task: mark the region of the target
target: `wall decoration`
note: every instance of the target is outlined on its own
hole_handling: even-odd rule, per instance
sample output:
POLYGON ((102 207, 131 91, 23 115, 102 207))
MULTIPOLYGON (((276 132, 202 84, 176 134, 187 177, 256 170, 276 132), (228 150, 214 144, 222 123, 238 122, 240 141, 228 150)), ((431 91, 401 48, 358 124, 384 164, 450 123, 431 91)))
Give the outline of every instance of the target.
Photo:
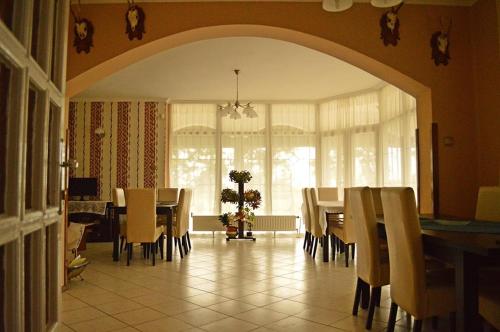
POLYGON ((385 46, 391 45, 396 46, 400 38, 399 33, 399 28, 400 24, 398 16, 398 13, 401 8, 403 4, 402 2, 400 5, 393 7, 388 11, 383 14, 380 19, 381 34, 381 38, 385 46))
POLYGON ((94 28, 92 22, 86 18, 81 18, 80 13, 80 3, 77 4, 77 13, 71 7, 71 12, 74 19, 74 38, 73 45, 76 49, 78 54, 83 51, 86 53, 90 53, 90 48, 94 46, 93 41, 94 28))
POLYGON ((449 51, 449 33, 451 26, 451 18, 446 28, 444 28, 443 20, 441 18, 441 30, 433 33, 431 38, 430 43, 432 51, 432 58, 436 66, 442 64, 447 66, 450 58, 449 51))
POLYGON ((145 32, 145 14, 143 9, 135 4, 134 1, 128 0, 128 9, 125 15, 126 25, 126 32, 128 35, 129 40, 133 40, 135 38, 142 40, 143 35, 145 32))
POLYGON ((166 168, 168 127, 166 118, 162 120, 160 116, 166 109, 166 103, 157 101, 128 100, 122 101, 71 100, 69 106, 71 122, 68 135, 71 139, 70 151, 81 166, 73 171, 73 176, 80 177, 97 177, 100 190, 100 200, 111 200, 112 188, 131 188, 162 187, 166 186, 166 168), (94 133, 97 128, 101 128, 105 131, 102 138, 94 133))

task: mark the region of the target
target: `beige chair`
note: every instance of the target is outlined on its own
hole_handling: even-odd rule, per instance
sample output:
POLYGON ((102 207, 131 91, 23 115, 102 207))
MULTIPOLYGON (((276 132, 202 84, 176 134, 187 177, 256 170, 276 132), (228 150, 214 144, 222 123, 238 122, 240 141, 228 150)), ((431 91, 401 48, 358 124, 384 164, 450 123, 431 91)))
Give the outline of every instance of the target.
POLYGON ((155 257, 159 245, 161 257, 163 254, 163 227, 158 227, 156 223, 156 189, 127 189, 127 230, 126 234, 127 238, 127 266, 132 258, 133 243, 143 243, 145 247, 145 253, 151 251, 152 255, 152 264, 155 265, 155 257))
POLYGON ((336 187, 319 187, 318 189, 317 187, 318 195, 318 200, 321 201, 338 201, 338 188, 336 187))
POLYGON ((494 286, 489 288, 480 289, 478 309, 480 314, 488 324, 494 327, 495 329, 500 330, 500 291, 498 288, 498 280, 496 280, 494 286))
POLYGON ((381 187, 370 187, 370 189, 372 196, 373 204, 375 211, 375 215, 378 217, 383 217, 383 209, 381 197, 381 187))
POLYGON ((307 188, 302 188, 301 193, 302 191, 302 196, 303 202, 301 207, 303 223, 304 223, 305 233, 303 248, 305 251, 306 247, 308 250, 310 245, 311 239, 311 222, 309 210, 309 207, 307 199, 307 188))
POLYGON ((157 191, 157 201, 160 202, 178 202, 179 189, 177 188, 158 188, 157 191))
MULTIPOLYGON (((453 269, 430 270, 426 272, 426 263, 423 252, 422 237, 413 188, 383 188, 381 192, 385 226, 389 250, 390 272, 390 289, 392 301, 387 332, 394 331, 396 317, 398 306, 415 318, 414 331, 421 331, 423 319, 456 312, 454 277, 453 269)), ((451 324, 454 325, 454 317, 450 314, 451 324)))
MULTIPOLYGON (((126 206, 126 202, 124 189, 120 188, 114 188, 112 192, 112 202, 114 206, 126 206)), ((126 221, 126 216, 124 215, 120 215, 120 253, 123 251, 123 247, 126 241, 126 233, 127 229, 126 228, 127 224, 126 221)))
POLYGON ((495 221, 500 222, 500 186, 490 187, 480 187, 478 194, 476 209, 475 220, 491 221, 495 221))
POLYGON ((352 214, 352 220, 356 233, 358 253, 357 264, 357 274, 358 276, 353 311, 353 315, 357 315, 362 290, 366 284, 372 287, 371 292, 368 315, 366 323, 366 329, 371 329, 374 313, 375 305, 380 302, 381 292, 381 287, 389 284, 389 259, 387 250, 382 250, 379 240, 375 207, 373 201, 371 188, 366 187, 362 188, 350 188, 349 195, 352 214))
MULTIPOLYGON (((342 246, 337 245, 337 249, 345 251, 345 266, 348 267, 349 265, 349 253, 351 252, 352 259, 354 259, 355 253, 355 249, 356 235, 352 219, 350 201, 350 188, 344 188, 344 212, 343 223, 335 222, 329 223, 329 229, 330 233, 334 235, 334 237, 342 242, 342 246), (352 251, 349 251, 351 247, 352 251)), ((333 247, 335 246, 335 242, 332 242, 332 250, 335 256, 335 250, 333 247)))
POLYGON ((319 214, 319 209, 317 197, 317 188, 308 188, 306 191, 307 201, 308 201, 310 217, 311 221, 311 245, 309 249, 309 253, 315 258, 317 249, 318 240, 323 238, 325 234, 325 227, 322 223, 322 219, 319 214))
POLYGON ((186 255, 188 253, 188 249, 191 249, 191 245, 188 231, 189 219, 191 202, 192 194, 192 190, 188 189, 182 188, 179 195, 179 200, 176 213, 176 217, 174 221, 173 228, 173 234, 176 247, 178 244, 179 251, 182 259, 183 257, 183 248, 186 255))

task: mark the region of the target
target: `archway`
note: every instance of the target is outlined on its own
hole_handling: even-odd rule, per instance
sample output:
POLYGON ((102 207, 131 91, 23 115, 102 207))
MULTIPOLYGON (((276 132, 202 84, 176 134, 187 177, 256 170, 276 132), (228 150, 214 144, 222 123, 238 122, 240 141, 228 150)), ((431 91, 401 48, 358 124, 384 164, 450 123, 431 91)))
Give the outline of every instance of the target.
POLYGON ((263 25, 221 25, 194 29, 164 37, 132 49, 118 56, 104 62, 88 70, 68 81, 66 88, 66 96, 69 98, 83 91, 98 81, 134 63, 158 53, 184 44, 207 39, 226 37, 261 37, 281 40, 297 44, 330 55, 366 71, 401 89, 415 97, 417 101, 417 122, 419 130, 419 173, 420 213, 431 213, 433 209, 432 194, 431 128, 432 114, 431 92, 430 88, 385 64, 356 51, 329 40, 293 30, 263 25))

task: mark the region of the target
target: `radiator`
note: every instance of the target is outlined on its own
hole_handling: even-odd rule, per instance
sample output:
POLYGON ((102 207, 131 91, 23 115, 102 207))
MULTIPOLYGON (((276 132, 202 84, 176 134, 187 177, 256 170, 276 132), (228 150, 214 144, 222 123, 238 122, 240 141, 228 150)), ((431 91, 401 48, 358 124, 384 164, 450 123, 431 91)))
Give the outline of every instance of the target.
MULTIPOLYGON (((252 230, 257 231, 297 231, 296 216, 290 215, 261 215, 256 217, 256 220, 252 230)), ((219 222, 217 215, 193 215, 193 231, 225 231, 225 227, 219 222)))
POLYGON ((296 220, 296 216, 290 215, 264 215, 260 216, 256 216, 256 220, 252 230, 259 231, 293 231, 297 230, 296 220))

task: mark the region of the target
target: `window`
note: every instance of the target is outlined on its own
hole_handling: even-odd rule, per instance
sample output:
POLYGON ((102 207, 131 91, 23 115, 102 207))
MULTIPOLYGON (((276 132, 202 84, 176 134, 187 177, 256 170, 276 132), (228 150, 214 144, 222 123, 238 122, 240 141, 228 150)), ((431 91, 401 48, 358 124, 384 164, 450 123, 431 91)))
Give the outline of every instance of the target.
POLYGON ((9 101, 9 97, 11 77, 11 70, 1 56, 0 59, 0 215, 5 212, 6 170, 7 166, 6 162, 7 154, 7 137, 9 101))
POLYGON ((219 204, 220 190, 227 187, 236 189, 236 185, 229 181, 228 174, 231 169, 248 170, 252 173, 252 181, 245 187, 258 189, 262 193, 263 203, 257 214, 299 214, 302 202, 301 187, 336 186, 342 194, 344 187, 359 186, 416 186, 416 159, 415 136, 416 122, 415 99, 395 87, 388 86, 376 91, 338 98, 320 104, 306 103, 255 104, 258 118, 234 120, 226 117, 218 119, 216 104, 173 104, 171 113, 172 129, 172 160, 170 173, 172 186, 191 187, 194 193, 201 201, 193 200, 193 212, 200 214, 233 211, 235 206, 219 204), (318 175, 317 167, 322 168, 318 175))
POLYGON ((215 214, 217 209, 216 178, 216 118, 216 105, 192 104, 172 105, 172 139, 171 182, 171 186, 181 188, 185 187, 193 189, 192 211, 198 214, 215 214))
POLYGON ((47 178, 48 184, 46 190, 46 202, 47 206, 55 206, 58 204, 59 182, 59 122, 60 108, 51 103, 49 110, 48 127, 48 149, 47 172, 47 178))
POLYGON ((39 92, 34 86, 30 86, 28 98, 28 115, 27 124, 26 139, 26 159, 25 182, 25 210, 29 210, 33 208, 33 185, 34 179, 33 175, 34 169, 33 165, 34 159, 34 152, 37 149, 34 149, 35 139, 36 136, 34 131, 36 130, 36 112, 37 114, 39 92))

